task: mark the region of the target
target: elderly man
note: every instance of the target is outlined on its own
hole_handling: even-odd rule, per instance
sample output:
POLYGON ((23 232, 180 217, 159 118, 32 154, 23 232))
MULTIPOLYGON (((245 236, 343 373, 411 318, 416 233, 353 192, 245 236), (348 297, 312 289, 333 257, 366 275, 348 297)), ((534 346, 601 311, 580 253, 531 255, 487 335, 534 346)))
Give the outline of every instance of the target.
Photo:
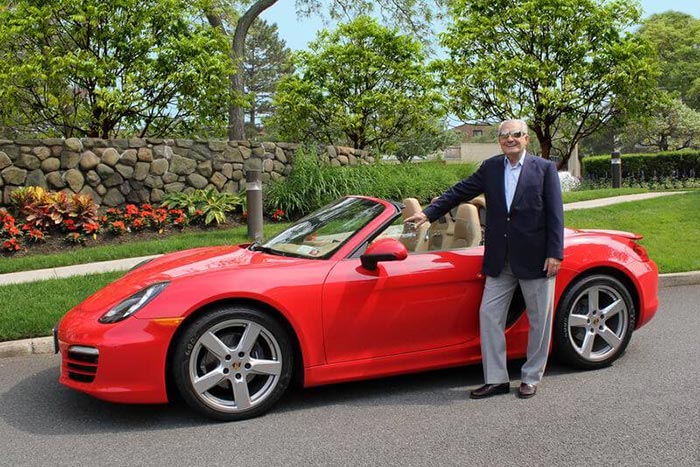
POLYGON ((545 369, 550 343, 553 309, 554 281, 563 257, 563 207, 558 175, 554 163, 526 153, 529 138, 527 124, 521 120, 505 120, 499 127, 498 138, 503 154, 486 159, 474 174, 456 184, 421 212, 406 220, 417 225, 438 219, 452 208, 483 193, 487 203, 483 272, 487 275, 480 310, 481 347, 485 384, 471 392, 470 397, 476 399, 509 393, 510 387, 506 358, 505 325, 509 306, 516 287, 520 286, 525 300, 530 327, 528 336, 527 359, 521 370, 521 384, 518 390, 518 397, 527 398, 534 396, 545 369))

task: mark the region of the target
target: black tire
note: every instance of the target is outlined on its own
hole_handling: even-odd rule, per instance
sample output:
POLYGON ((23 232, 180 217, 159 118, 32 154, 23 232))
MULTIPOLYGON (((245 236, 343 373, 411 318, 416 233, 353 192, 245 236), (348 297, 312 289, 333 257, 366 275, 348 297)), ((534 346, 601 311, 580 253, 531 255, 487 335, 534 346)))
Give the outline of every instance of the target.
POLYGON ((633 301, 627 288, 616 278, 606 275, 592 275, 576 279, 563 295, 560 301, 554 323, 554 352, 557 358, 567 365, 586 370, 601 368, 609 365, 623 354, 631 338, 636 319, 636 312, 633 301))
POLYGON ((185 401, 198 412, 213 419, 227 421, 242 420, 258 416, 268 411, 281 397, 289 385, 293 371, 293 352, 289 337, 283 326, 274 318, 254 308, 242 306, 230 306, 207 312, 190 323, 176 344, 172 359, 173 376, 179 392, 185 401))

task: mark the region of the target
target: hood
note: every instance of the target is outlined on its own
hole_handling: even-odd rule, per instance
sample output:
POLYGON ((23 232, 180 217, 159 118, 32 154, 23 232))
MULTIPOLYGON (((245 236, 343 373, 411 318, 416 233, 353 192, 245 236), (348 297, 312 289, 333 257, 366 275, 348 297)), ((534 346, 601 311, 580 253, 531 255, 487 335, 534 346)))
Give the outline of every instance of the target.
POLYGON ((170 280, 206 272, 236 269, 243 267, 250 268, 282 267, 317 260, 274 255, 258 251, 249 251, 246 245, 232 246, 206 247, 181 251, 164 255, 148 262, 128 273, 125 277, 140 283, 170 280))
POLYGON ((167 254, 156 258, 137 267, 119 279, 98 291, 86 299, 76 308, 84 312, 103 313, 108 308, 146 287, 159 282, 170 281, 210 272, 233 271, 243 268, 247 270, 273 267, 277 270, 283 268, 319 260, 278 256, 246 249, 247 245, 234 246, 204 247, 167 254))

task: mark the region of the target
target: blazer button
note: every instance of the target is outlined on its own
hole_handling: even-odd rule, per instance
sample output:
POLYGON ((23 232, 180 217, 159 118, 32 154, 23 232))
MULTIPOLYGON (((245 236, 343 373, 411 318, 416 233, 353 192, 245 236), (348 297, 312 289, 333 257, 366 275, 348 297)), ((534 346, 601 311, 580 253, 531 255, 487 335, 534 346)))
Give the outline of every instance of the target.
POLYGON ((504 238, 508 237, 507 236, 507 234, 504 234, 504 238))
POLYGON ((510 217, 507 217, 507 221, 510 221, 510 217))

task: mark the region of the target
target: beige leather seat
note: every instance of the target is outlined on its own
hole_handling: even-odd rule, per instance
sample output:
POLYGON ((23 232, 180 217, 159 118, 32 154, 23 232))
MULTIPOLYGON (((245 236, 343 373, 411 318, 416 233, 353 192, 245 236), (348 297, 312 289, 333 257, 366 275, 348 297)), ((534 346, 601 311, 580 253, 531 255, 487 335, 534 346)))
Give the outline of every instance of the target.
POLYGON ((447 237, 448 242, 446 246, 443 242, 443 249, 467 248, 472 247, 479 246, 482 237, 480 221, 477 207, 470 203, 464 203, 458 206, 454 222, 454 233, 452 237, 447 237))
MULTIPOLYGON (((426 222, 415 229, 411 229, 404 225, 404 228, 400 238, 401 241, 406 247, 409 252, 420 252, 427 251, 429 246, 428 233, 430 226, 430 222, 426 222)), ((415 214, 423 211, 417 199, 413 198, 407 198, 403 200, 404 207, 402 210, 402 218, 405 220, 415 214)))
MULTIPOLYGON (((448 212, 440 218, 433 222, 430 227, 428 232, 429 242, 429 250, 438 250, 444 248, 445 242, 450 243, 452 239, 446 240, 447 237, 451 237, 454 233, 454 221, 451 214, 448 212)), ((433 202, 438 198, 434 198, 433 202)))
POLYGON ((486 204, 485 197, 482 195, 476 197, 469 201, 471 204, 475 205, 478 209, 478 213, 481 226, 486 226, 486 204))

